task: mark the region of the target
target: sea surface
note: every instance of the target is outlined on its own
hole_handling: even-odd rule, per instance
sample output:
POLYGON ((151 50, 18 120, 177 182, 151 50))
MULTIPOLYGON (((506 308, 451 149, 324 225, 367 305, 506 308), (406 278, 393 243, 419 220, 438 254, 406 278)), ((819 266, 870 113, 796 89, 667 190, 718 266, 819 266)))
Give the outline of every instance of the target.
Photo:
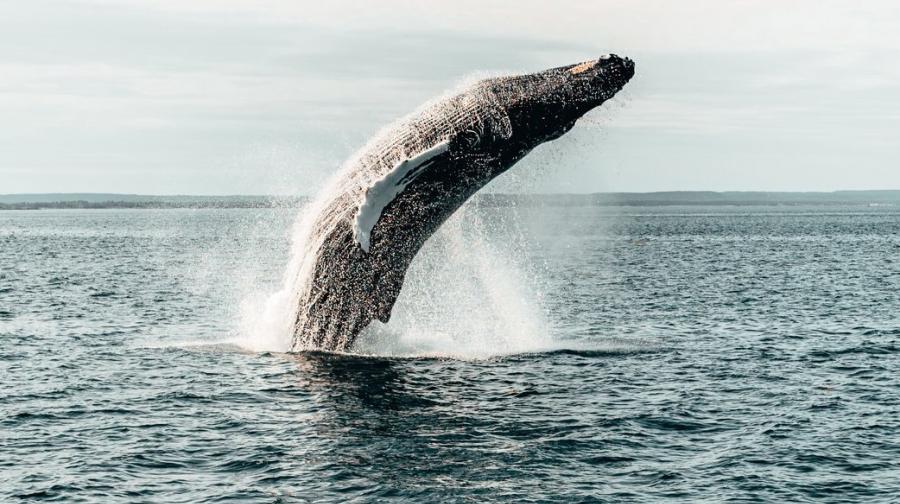
POLYGON ((900 502, 900 207, 860 206, 569 207, 495 208, 469 206, 426 246, 413 268, 390 325, 374 327, 360 338, 354 354, 284 353, 284 335, 266 334, 268 296, 282 288, 291 250, 295 209, 44 210, 0 212, 0 502, 394 502, 900 502))

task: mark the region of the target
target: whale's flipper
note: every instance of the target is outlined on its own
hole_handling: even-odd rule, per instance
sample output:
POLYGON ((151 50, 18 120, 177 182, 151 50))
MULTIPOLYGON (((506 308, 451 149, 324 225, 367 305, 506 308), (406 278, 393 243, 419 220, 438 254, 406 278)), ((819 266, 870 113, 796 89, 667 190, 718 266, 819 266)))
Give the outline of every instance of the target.
POLYGON ((439 160, 439 156, 446 153, 449 149, 449 142, 445 140, 413 156, 405 159, 396 164, 391 170, 369 187, 355 217, 353 228, 354 239, 365 252, 370 252, 370 245, 371 233, 381 216, 386 206, 392 202, 404 189, 424 171, 439 160))

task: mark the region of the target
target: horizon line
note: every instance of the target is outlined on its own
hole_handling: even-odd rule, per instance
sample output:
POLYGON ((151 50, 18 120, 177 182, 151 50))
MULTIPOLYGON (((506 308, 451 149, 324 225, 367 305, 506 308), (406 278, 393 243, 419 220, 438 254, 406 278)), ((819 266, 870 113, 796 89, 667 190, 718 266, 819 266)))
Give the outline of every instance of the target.
MULTIPOLYGON (((605 191, 583 192, 484 192, 483 195, 543 196, 577 196, 610 195, 695 194, 762 194, 818 194, 894 192, 900 193, 900 188, 896 189, 844 189, 822 190, 737 190, 733 189, 725 190, 688 189, 643 191, 605 191)), ((184 197, 221 198, 248 197, 259 198, 310 198, 316 194, 290 194, 238 193, 209 194, 195 193, 150 193, 99 191, 48 191, 46 192, 20 192, 0 193, 0 197, 14 196, 83 195, 95 196, 99 195, 141 197, 184 197)))

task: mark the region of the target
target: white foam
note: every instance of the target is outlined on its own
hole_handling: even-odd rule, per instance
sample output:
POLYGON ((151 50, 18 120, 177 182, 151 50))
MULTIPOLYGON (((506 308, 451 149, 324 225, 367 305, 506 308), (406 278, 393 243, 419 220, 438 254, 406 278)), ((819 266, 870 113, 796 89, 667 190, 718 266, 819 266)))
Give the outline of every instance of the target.
POLYGON ((364 251, 369 252, 371 233, 380 218, 385 207, 392 201, 426 168, 430 165, 433 158, 447 151, 449 142, 444 141, 411 158, 403 160, 381 178, 372 184, 365 194, 364 199, 357 212, 353 226, 354 238, 364 251))
POLYGON ((398 356, 423 356, 480 359, 504 355, 545 351, 554 349, 553 331, 541 307, 540 291, 535 284, 539 280, 528 265, 523 244, 509 241, 509 232, 497 237, 501 230, 495 227, 512 224, 505 221, 485 222, 473 205, 464 205, 457 214, 450 218, 427 243, 412 262, 388 325, 375 321, 357 339, 352 351, 363 354, 398 356))

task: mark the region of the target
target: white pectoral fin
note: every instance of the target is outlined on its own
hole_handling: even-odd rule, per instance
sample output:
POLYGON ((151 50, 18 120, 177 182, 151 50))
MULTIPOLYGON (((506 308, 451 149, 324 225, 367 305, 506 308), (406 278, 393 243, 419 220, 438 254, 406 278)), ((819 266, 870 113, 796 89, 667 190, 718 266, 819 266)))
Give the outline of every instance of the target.
POLYGON ((426 168, 431 165, 435 157, 447 151, 449 147, 449 142, 445 140, 422 152, 410 158, 405 159, 400 162, 380 179, 371 185, 366 192, 363 200, 358 209, 353 226, 354 239, 366 253, 370 252, 371 233, 380 218, 385 207, 392 201, 426 168))

